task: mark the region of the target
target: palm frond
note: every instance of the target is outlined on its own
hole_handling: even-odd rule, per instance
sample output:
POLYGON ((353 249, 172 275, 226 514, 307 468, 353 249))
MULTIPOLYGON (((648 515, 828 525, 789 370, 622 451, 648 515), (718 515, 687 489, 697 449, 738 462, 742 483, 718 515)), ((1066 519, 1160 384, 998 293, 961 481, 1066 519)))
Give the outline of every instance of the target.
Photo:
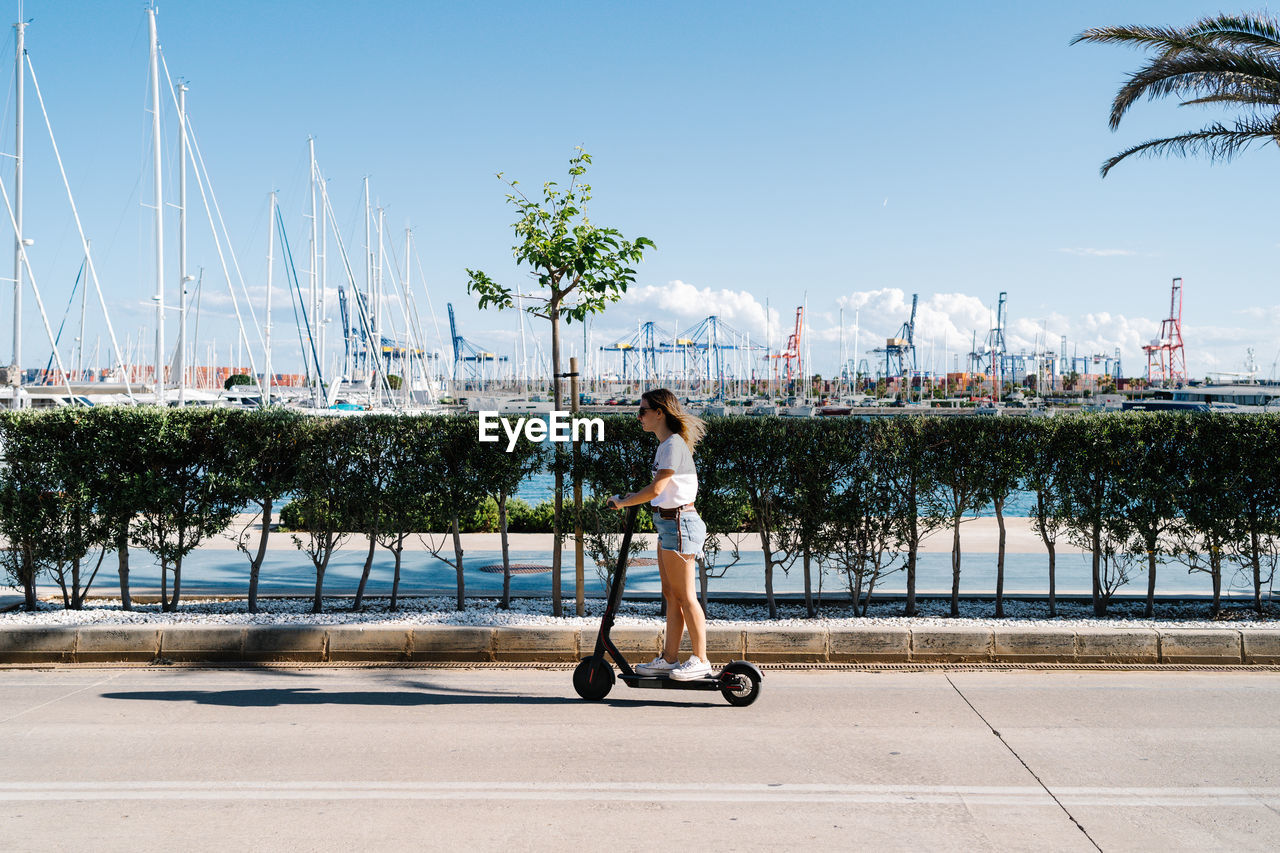
POLYGON ((1229 91, 1241 92, 1251 88, 1270 93, 1280 93, 1280 61, 1254 52, 1235 53, 1213 49, 1157 57, 1133 74, 1119 90, 1113 102, 1109 123, 1113 130, 1117 128, 1128 109, 1145 95, 1150 101, 1166 96, 1192 94, 1203 97, 1229 91))
POLYGON ((1120 44, 1140 48, 1153 49, 1165 56, 1172 56, 1182 52, 1208 49, 1235 50, 1246 49, 1267 52, 1280 52, 1280 22, 1267 15, 1220 15, 1202 18, 1190 26, 1177 28, 1134 26, 1117 26, 1085 29, 1071 40, 1072 45, 1082 42, 1105 44, 1120 44))
POLYGON ((1273 17, 1265 15, 1219 15, 1207 17, 1184 29, 1186 37, 1220 49, 1247 49, 1268 52, 1280 52, 1280 21, 1273 17))
POLYGON ((1086 42, 1101 44, 1122 44, 1135 47, 1158 48, 1163 51, 1176 46, 1194 47, 1181 30, 1170 28, 1134 26, 1114 26, 1086 29, 1071 39, 1070 45, 1086 42))
POLYGON ((1179 106, 1191 106, 1221 103, 1236 104, 1255 106, 1265 105, 1280 108, 1280 94, 1265 93, 1254 90, 1244 92, 1224 92, 1192 99, 1180 102, 1179 106))
POLYGON ((1227 161, 1241 153, 1254 143, 1263 140, 1280 142, 1280 116, 1274 117, 1255 117, 1239 120, 1230 128, 1218 123, 1194 132, 1173 137, 1151 140, 1131 147, 1108 159, 1100 169, 1101 176, 1105 178, 1109 171, 1122 161, 1132 156, 1178 156, 1205 155, 1212 162, 1227 161))

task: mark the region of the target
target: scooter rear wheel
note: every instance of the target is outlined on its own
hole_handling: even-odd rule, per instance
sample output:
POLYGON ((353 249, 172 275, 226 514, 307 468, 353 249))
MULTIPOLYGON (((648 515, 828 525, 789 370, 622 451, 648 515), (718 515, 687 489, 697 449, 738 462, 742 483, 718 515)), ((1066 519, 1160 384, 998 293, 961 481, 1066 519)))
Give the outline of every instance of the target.
POLYGON ((598 701, 604 698, 610 691, 615 682, 615 675, 613 669, 604 659, 588 656, 583 658, 575 669, 573 676, 573 684, 576 691, 581 698, 590 701, 598 701))
POLYGON ((736 686, 732 687, 726 686, 721 688, 722 695, 732 706, 743 707, 750 705, 759 697, 761 682, 759 671, 753 666, 740 660, 729 664, 724 667, 720 677, 722 681, 729 680, 736 682, 736 686))

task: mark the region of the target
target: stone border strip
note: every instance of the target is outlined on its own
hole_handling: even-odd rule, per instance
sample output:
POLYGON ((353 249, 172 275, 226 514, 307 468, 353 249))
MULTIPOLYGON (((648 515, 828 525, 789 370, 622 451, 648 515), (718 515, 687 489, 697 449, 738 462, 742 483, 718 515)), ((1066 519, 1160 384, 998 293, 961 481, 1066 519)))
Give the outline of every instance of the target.
MULTIPOLYGON (((146 625, 0 628, 0 664, 140 662, 157 661, 192 662, 574 662, 594 650, 596 628, 528 627, 399 626, 374 624, 336 626, 283 624, 242 626, 146 625)), ((709 628, 708 649, 713 662, 746 659, 763 663, 984 663, 1280 664, 1280 629, 1228 628, 1218 629, 951 627, 786 628, 751 626, 709 628)), ((647 661, 662 650, 662 629, 618 626, 611 636, 633 663, 647 661)))

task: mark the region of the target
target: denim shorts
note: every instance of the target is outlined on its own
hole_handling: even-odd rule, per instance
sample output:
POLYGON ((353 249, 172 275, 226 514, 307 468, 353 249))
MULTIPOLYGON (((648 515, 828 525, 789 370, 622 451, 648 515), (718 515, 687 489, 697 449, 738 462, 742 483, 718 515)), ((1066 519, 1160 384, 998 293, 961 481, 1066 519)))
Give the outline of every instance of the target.
POLYGON ((706 537, 706 525, 695 510, 686 510, 679 513, 677 519, 663 519, 657 512, 653 512, 653 523, 658 535, 659 544, 662 549, 676 552, 686 555, 702 556, 706 537))

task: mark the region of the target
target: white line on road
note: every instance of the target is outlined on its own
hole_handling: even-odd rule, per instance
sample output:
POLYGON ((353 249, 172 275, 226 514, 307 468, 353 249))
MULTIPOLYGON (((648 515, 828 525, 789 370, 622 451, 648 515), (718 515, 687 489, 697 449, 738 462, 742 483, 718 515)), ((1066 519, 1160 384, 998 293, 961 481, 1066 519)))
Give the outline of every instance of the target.
MULTIPOLYGON (((708 783, 590 782, 550 783, 503 781, 485 782, 431 782, 200 781, 32 782, 0 782, 0 801, 151 800, 361 800, 366 799, 663 802, 713 802, 794 803, 1006 805, 1058 807, 1040 786, 929 786, 762 783, 708 783)), ((1280 807, 1280 788, 1229 788, 1073 787, 1054 790, 1061 802, 1079 806, 1130 807, 1280 807)))

